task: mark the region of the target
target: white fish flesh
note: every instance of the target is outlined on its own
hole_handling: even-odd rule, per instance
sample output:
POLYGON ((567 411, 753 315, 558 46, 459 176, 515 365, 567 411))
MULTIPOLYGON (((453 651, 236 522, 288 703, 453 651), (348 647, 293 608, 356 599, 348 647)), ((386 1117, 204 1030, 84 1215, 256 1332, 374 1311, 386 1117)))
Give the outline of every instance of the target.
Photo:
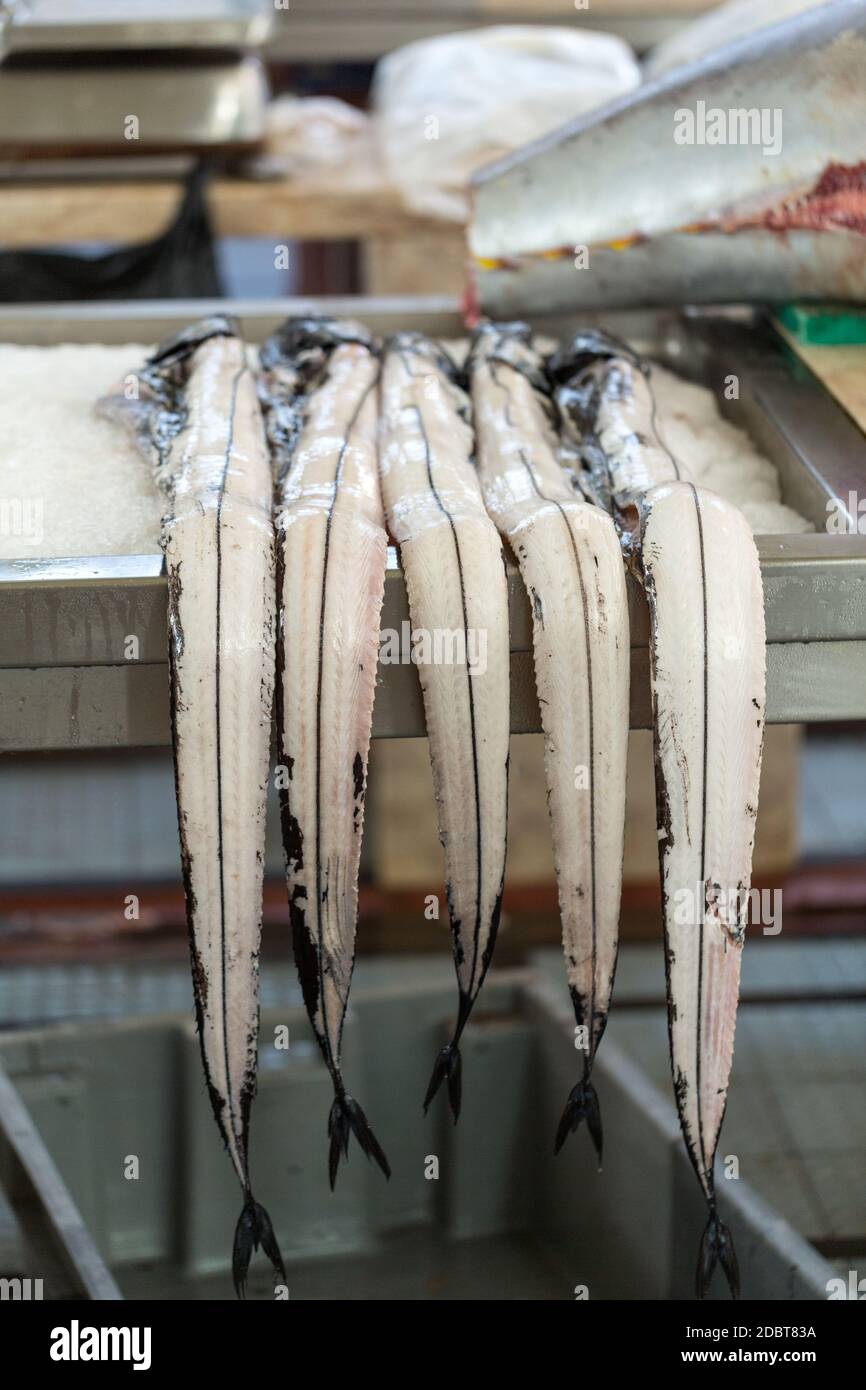
POLYGON ((419 663, 441 840, 445 858, 447 896, 458 985, 458 1015, 452 1039, 438 1055, 424 1101, 425 1112, 444 1080, 455 1121, 459 1117, 462 1090, 459 1043, 492 958, 500 916, 506 853, 510 667, 507 589, 501 541, 485 509, 474 462, 468 400, 457 379, 457 369, 442 348, 417 334, 399 334, 387 343, 382 370, 380 464, 383 496, 390 530, 399 545, 414 632, 426 635, 433 659, 419 663), (437 637, 440 650, 455 658, 436 660, 437 637))
POLYGON ((214 1114, 245 1196, 234 1239, 233 1274, 237 1293, 242 1297, 252 1253, 260 1244, 282 1279, 286 1279, 271 1220, 252 1195, 248 1152, 250 1111, 256 1088, 258 1024, 258 969, 274 668, 275 604, 271 471, 255 384, 235 322, 219 316, 191 327, 157 350, 139 374, 138 399, 112 398, 103 404, 108 413, 126 415, 152 463, 170 506, 161 531, 168 576, 171 713, 182 865, 186 896, 197 1023, 206 1080, 214 1114))
POLYGON ((650 610, 650 652, 659 843, 665 934, 670 1044, 676 1101, 687 1148, 709 1208, 709 1220, 700 1248, 696 1284, 699 1297, 706 1293, 716 1264, 721 1263, 733 1296, 739 1293, 739 1274, 731 1234, 716 1212, 714 1161, 726 1102, 732 1058, 757 809, 765 709, 765 640, 762 584, 757 553, 749 525, 734 506, 689 480, 687 461, 674 459, 657 433, 651 388, 645 371, 632 353, 599 335, 583 335, 572 350, 554 357, 550 368, 563 385, 558 397, 578 450, 584 449, 590 477, 597 482, 607 460, 607 483, 632 563, 644 586, 650 610))
POLYGON ((277 718, 280 761, 286 778, 281 788, 281 813, 294 952, 308 1014, 334 1085, 335 1096, 328 1123, 330 1184, 333 1189, 341 1156, 347 1156, 350 1134, 389 1177, 389 1164, 357 1101, 346 1090, 341 1071, 341 1043, 355 956, 359 865, 387 548, 377 464, 377 392, 380 364, 374 345, 361 329, 327 320, 289 320, 262 348, 260 384, 269 438, 278 469, 277 528, 278 601, 277 718))
POLYGON ((598 508, 576 499, 558 460, 553 408, 543 364, 524 325, 490 325, 477 332, 469 360, 479 471, 487 510, 516 555, 531 604, 536 682, 545 741, 545 764, 567 976, 583 1058, 583 1075, 570 1094, 556 1137, 556 1151, 585 1118, 601 1164, 602 1130, 598 1099, 590 1076, 607 1019, 617 958, 623 854, 629 702, 629 627, 625 577, 619 543, 611 518, 598 508))

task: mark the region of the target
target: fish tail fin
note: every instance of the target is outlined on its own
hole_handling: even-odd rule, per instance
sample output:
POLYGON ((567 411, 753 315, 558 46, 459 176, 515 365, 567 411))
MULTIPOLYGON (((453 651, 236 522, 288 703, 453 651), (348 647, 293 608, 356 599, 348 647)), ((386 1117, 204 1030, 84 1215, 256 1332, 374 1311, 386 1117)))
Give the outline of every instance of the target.
POLYGON ((248 1191, 243 1209, 236 1225, 233 1247, 232 1270, 236 1295, 240 1300, 245 1297, 246 1280, 253 1253, 261 1247, 276 1272, 285 1283, 286 1276, 281 1254, 271 1221, 266 1209, 253 1199, 248 1191))
POLYGON ((348 1158, 349 1136, 354 1135, 367 1158, 375 1161, 388 1180, 391 1175, 390 1165, 359 1104, 343 1090, 338 1089, 330 1112, 328 1124, 329 1150, 329 1177, 331 1190, 334 1190, 340 1157, 348 1158))
POLYGON ((599 1170, 601 1170, 603 1149, 603 1135, 600 1108, 596 1090, 587 1074, 574 1087, 569 1096, 557 1130, 553 1153, 558 1154, 564 1144, 568 1134, 576 1132, 581 1122, 585 1120, 597 1155, 599 1170))
POLYGON ((456 1038, 441 1049, 436 1059, 425 1097, 423 1107, 425 1115, 443 1082, 447 1080, 448 1097, 455 1125, 459 1119, 462 1097, 462 1060, 456 1038))
POLYGON ((740 1284, 738 1264, 731 1233, 729 1229, 719 1218, 714 1208, 711 1208, 709 1220, 702 1237, 699 1253, 696 1277, 696 1296, 702 1300, 707 1294, 717 1263, 720 1264, 726 1278, 732 1299, 738 1299, 740 1295, 740 1284))

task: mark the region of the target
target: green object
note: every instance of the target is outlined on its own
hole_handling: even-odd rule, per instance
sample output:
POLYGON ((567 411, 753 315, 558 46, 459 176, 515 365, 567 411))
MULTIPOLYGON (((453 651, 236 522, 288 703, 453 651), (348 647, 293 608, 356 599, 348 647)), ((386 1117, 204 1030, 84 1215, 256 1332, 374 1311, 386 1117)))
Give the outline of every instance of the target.
POLYGON ((791 304, 783 307, 779 312, 779 320, 798 341, 815 345, 836 346, 866 344, 866 310, 851 307, 813 306, 791 304))

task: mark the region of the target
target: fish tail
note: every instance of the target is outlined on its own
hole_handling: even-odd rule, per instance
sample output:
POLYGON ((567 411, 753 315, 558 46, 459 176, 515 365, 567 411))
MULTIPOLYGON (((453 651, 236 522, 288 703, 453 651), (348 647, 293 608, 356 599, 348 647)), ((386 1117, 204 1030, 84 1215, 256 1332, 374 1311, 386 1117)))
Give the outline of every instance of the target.
POLYGON ((260 1246, 282 1281, 286 1281, 285 1269, 270 1217, 264 1207, 257 1203, 248 1190, 243 1209, 237 1223, 234 1237, 232 1267, 233 1278, 236 1295, 240 1299, 245 1298, 246 1278, 253 1254, 260 1246))
POLYGON ((459 1048, 462 1033, 467 1022, 472 1008, 472 1000, 461 990, 457 1022, 452 1039, 438 1053, 425 1097, 423 1107, 425 1116, 443 1081, 447 1080, 449 1102, 455 1125, 460 1117, 462 1098, 462 1060, 459 1048))
POLYGON ((740 1284, 738 1263, 730 1230, 719 1218, 715 1208, 711 1206, 709 1220, 702 1238, 699 1252, 696 1279, 696 1296, 702 1300, 707 1294, 716 1265, 720 1264, 726 1278, 732 1299, 737 1300, 740 1295, 740 1284))
POLYGON ((459 1118, 462 1098, 462 1061, 456 1037, 441 1049, 436 1059, 424 1101, 423 1109, 426 1114, 443 1081, 447 1080, 448 1097, 455 1124, 459 1118))
POLYGON ((585 1074, 572 1090, 569 1096, 556 1133, 554 1153, 558 1154, 569 1134, 576 1132, 581 1122, 585 1120, 597 1155, 599 1170, 601 1170, 603 1149, 603 1135, 600 1108, 597 1094, 588 1074, 585 1074))
POLYGON ((337 1091, 328 1120, 329 1154, 329 1177, 331 1190, 334 1190, 340 1157, 348 1158, 349 1137, 354 1134, 363 1152, 369 1159, 373 1159, 387 1178, 391 1176, 390 1165, 359 1104, 340 1087, 337 1091))

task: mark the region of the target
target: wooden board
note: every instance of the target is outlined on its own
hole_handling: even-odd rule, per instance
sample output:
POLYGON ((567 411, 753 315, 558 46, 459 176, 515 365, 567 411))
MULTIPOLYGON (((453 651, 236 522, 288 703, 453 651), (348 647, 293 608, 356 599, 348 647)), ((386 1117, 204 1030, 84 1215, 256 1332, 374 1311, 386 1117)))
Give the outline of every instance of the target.
POLYGON ((372 61, 401 46, 450 32, 471 30, 491 25, 527 24, 563 26, 613 32, 642 50, 669 36, 681 25, 713 8, 713 0, 591 0, 582 8, 549 0, 441 0, 435 5, 423 0, 373 0, 361 9, 354 0, 291 0, 290 9, 277 11, 277 21, 268 44, 267 56, 291 62, 326 61, 372 61))
MULTIPOLYGON (((369 832, 374 881, 383 889, 416 889, 426 894, 440 891, 442 864, 426 739, 377 741, 371 752, 369 832)), ((547 810, 542 735, 520 735, 511 739, 507 881, 509 886, 553 884, 553 861, 547 810)), ((755 877, 780 874, 792 866, 797 856, 797 788, 801 727, 787 724, 766 729, 754 866, 755 877)), ((651 732, 633 729, 629 736, 628 790, 624 863, 626 884, 654 883, 658 875, 658 848, 651 732)))
POLYGON ((866 432, 866 345, 818 345, 800 342, 777 319, 774 326, 796 354, 844 408, 859 427, 866 432))
MULTIPOLYGON (((327 181, 323 177, 271 180, 220 179, 213 184, 208 200, 216 236, 273 236, 277 239, 344 240, 378 235, 401 236, 430 230, 430 221, 406 213, 395 190, 371 178, 327 181)), ((159 235, 171 222, 181 197, 179 185, 168 181, 117 181, 107 182, 32 184, 0 188, 0 246, 19 248, 85 242, 140 242, 159 235)))

